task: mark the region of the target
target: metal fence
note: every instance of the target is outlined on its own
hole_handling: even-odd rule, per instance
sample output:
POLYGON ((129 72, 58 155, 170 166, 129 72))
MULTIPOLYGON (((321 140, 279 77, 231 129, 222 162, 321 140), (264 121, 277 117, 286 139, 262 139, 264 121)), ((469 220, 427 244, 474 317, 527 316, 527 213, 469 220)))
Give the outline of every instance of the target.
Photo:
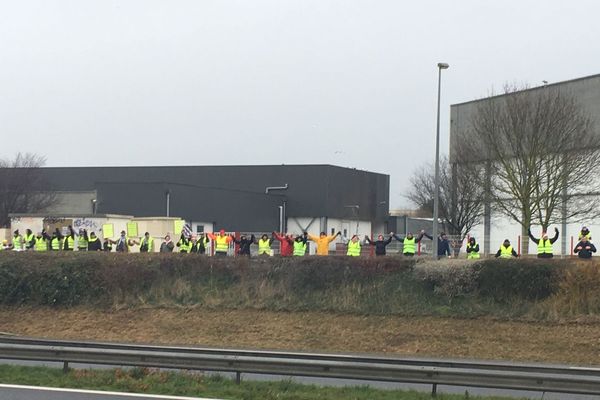
POLYGON ((346 355, 300 353, 184 347, 131 345, 121 344, 30 339, 18 337, 1 337, 0 342, 0 359, 11 359, 62 362, 66 371, 69 363, 100 364, 234 372, 239 383, 242 373, 253 373, 292 376, 303 376, 428 384, 432 385, 432 394, 436 393, 438 385, 463 386, 580 394, 600 395, 600 369, 594 368, 474 361, 373 357, 346 355))

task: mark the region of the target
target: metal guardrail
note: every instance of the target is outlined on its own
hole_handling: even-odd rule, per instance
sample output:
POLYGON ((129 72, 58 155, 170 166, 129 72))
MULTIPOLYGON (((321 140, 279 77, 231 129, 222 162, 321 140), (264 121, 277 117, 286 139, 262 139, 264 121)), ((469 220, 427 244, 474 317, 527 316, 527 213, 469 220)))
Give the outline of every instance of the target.
POLYGON ((278 352, 184 347, 132 345, 124 344, 31 339, 19 337, 0 337, 0 359, 11 359, 62 362, 67 369, 69 363, 101 364, 231 372, 235 372, 238 383, 242 373, 253 373, 292 376, 307 376, 346 379, 432 384, 432 395, 436 393, 437 385, 464 386, 578 394, 600 394, 600 369, 592 368, 495 362, 376 357, 344 355, 278 352))

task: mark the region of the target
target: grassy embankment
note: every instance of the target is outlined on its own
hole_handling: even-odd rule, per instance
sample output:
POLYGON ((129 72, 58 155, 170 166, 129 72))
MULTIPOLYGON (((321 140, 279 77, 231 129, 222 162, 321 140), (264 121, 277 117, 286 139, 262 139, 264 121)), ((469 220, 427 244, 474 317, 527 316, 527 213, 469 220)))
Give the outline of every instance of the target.
POLYGON ((8 253, 0 254, 0 304, 63 307, 82 305, 103 308, 117 308, 143 306, 195 306, 212 309, 252 309, 275 311, 311 311, 377 315, 474 317, 523 318, 538 320, 559 320, 597 314, 600 310, 600 270, 595 262, 584 263, 573 259, 537 260, 483 260, 475 262, 460 260, 440 262, 408 260, 400 257, 353 259, 345 257, 325 257, 246 259, 221 259, 179 254, 60 254, 8 253))
MULTIPOLYGON (((358 400, 420 400, 431 399, 431 394, 413 391, 379 390, 365 386, 340 388, 298 384, 288 380, 273 382, 257 382, 243 381, 237 386, 234 381, 220 376, 207 376, 196 373, 176 373, 143 368, 104 370, 71 370, 65 375, 62 370, 42 367, 21 367, 0 365, 0 382, 8 382, 15 384, 97 390, 199 397, 248 400, 358 400)), ((498 397, 474 397, 465 392, 465 395, 450 395, 438 394, 437 399, 444 400, 475 399, 495 400, 506 399, 498 397)))

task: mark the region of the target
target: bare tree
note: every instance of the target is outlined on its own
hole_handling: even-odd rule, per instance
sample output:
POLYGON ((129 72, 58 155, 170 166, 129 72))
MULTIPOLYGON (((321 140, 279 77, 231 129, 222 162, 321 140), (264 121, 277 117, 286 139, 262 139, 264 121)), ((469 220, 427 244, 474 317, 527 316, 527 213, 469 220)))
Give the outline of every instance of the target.
POLYGON ((24 154, 18 153, 13 160, 0 159, 0 226, 10 226, 10 221, 9 214, 14 213, 20 213, 41 212, 56 201, 56 196, 54 192, 49 191, 45 188, 40 169, 45 163, 45 157, 29 153, 24 154))
MULTIPOLYGON (((460 236, 461 240, 479 223, 483 214, 483 206, 484 192, 475 176, 481 174, 481 167, 477 165, 459 164, 450 165, 445 156, 440 162, 440 185, 439 206, 440 216, 449 234, 460 236)), ((428 164, 416 170, 411 177, 411 188, 406 197, 422 209, 428 211, 431 216, 433 212, 433 200, 435 192, 435 176, 433 166, 428 164)))
MULTIPOLYGON (((597 197, 584 198, 579 195, 597 192, 597 180, 590 177, 589 172, 590 165, 596 165, 600 160, 597 144, 598 139, 592 129, 592 120, 572 95, 554 87, 530 89, 506 85, 503 96, 493 96, 480 103, 472 122, 472 130, 461 140, 469 145, 469 152, 491 162, 491 175, 488 182, 495 207, 502 213, 520 224, 523 252, 527 254, 529 243, 527 231, 534 221, 545 230, 552 224, 561 221, 564 215, 569 221, 576 221, 597 215, 598 203, 597 197)), ((483 176, 482 185, 487 177, 483 176)))

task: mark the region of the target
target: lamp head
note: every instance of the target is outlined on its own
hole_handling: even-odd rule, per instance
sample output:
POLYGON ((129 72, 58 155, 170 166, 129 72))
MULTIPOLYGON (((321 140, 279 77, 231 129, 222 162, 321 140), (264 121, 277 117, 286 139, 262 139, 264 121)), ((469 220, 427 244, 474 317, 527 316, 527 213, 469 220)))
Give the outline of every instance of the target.
POLYGON ((437 65, 439 69, 447 69, 449 68, 449 64, 445 63, 438 63, 437 65))

